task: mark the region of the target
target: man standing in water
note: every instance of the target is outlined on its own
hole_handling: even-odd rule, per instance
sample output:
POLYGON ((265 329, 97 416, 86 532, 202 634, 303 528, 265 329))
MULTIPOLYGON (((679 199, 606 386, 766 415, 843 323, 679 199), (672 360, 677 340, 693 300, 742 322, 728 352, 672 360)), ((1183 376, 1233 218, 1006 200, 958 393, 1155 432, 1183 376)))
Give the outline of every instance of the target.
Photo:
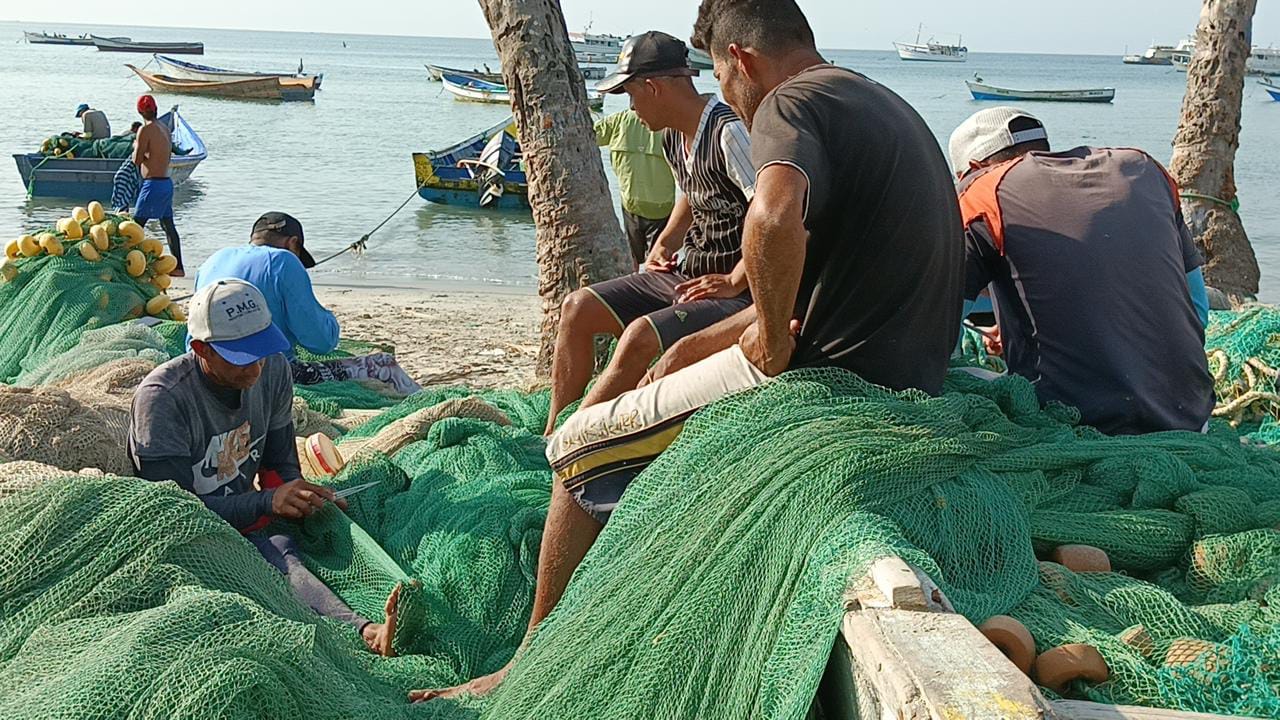
POLYGON ((137 110, 146 122, 137 133, 132 160, 138 167, 143 180, 135 205, 135 221, 144 227, 152 219, 158 219, 165 233, 171 254, 177 259, 178 265, 169 275, 177 277, 185 277, 179 236, 173 220, 173 183, 169 176, 169 169, 172 149, 170 128, 157 122, 157 103, 151 95, 142 95, 137 102, 137 110))

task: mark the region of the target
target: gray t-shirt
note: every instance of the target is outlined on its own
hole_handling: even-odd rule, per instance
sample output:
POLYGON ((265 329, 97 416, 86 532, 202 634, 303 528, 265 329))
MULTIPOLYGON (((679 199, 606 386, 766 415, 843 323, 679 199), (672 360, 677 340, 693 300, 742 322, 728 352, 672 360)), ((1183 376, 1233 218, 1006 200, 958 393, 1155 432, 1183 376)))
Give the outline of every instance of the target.
POLYGON ((107 117, 103 111, 95 109, 91 109, 82 114, 83 130, 84 135, 93 139, 103 139, 111 136, 110 126, 107 117))
POLYGON ((252 388, 239 392, 238 405, 234 407, 237 391, 215 387, 200 369, 194 353, 187 353, 156 368, 144 380, 133 397, 128 450, 136 468, 143 469, 150 463, 179 460, 177 466, 170 462, 170 477, 150 477, 146 479, 171 479, 202 499, 210 508, 239 528, 270 512, 271 493, 256 491, 253 483, 264 458, 281 458, 275 468, 286 482, 299 477, 292 432, 280 432, 292 427, 292 380, 290 366, 282 354, 268 357, 259 380, 252 388))

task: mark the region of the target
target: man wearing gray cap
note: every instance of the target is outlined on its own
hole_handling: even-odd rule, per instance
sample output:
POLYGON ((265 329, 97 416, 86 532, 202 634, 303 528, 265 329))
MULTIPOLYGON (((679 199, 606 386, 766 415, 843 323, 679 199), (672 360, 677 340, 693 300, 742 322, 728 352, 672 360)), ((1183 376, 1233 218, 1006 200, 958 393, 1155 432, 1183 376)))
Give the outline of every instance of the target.
POLYGON ((1204 428, 1215 401, 1203 347, 1208 305, 1201 268, 1203 262, 1181 215, 1177 185, 1160 164, 1140 150, 1085 147, 1052 153, 1044 125, 1031 114, 1011 107, 997 107, 974 114, 953 133, 949 144, 952 166, 958 178, 965 237, 965 299, 972 301, 989 286, 996 310, 1001 348, 1010 371, 1031 379, 1042 402, 1057 401, 1080 409, 1082 421, 1112 435, 1204 428))
POLYGON ((282 353, 290 347, 282 332, 273 324, 265 297, 252 285, 239 279, 217 281, 198 291, 190 304, 191 351, 157 367, 142 382, 133 399, 127 450, 138 477, 153 481, 174 481, 247 538, 270 564, 286 576, 297 599, 322 615, 353 625, 373 652, 391 656, 399 588, 393 590, 386 604, 386 624, 373 623, 355 613, 304 566, 292 537, 266 529, 276 519, 303 521, 327 503, 347 507, 331 488, 313 485, 302 478, 294 438, 290 368, 282 353))

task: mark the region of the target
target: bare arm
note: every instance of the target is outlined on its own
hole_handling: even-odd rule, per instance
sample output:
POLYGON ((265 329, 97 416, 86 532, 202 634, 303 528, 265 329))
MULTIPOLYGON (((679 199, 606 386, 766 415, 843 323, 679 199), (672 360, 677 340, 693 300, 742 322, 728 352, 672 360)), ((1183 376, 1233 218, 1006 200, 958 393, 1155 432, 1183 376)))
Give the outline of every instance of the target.
POLYGON ((140 167, 146 155, 144 151, 144 133, 140 130, 138 134, 135 136, 134 147, 132 158, 132 162, 140 167))
POLYGON ((685 337, 675 343, 648 372, 638 386, 643 386, 653 381, 671 374, 730 347, 737 342, 745 330, 756 321, 756 310, 754 306, 749 307, 703 330, 685 337))
POLYGON ((767 375, 774 376, 786 370, 795 347, 791 326, 804 265, 808 232, 803 225, 808 182, 804 174, 790 165, 774 164, 764 168, 758 176, 755 196, 745 219, 743 239, 743 255, 748 281, 757 312, 756 322, 747 328, 739 341, 747 358, 767 375))
POLYGON ((692 211, 685 194, 677 194, 673 210, 664 229, 659 235, 646 261, 646 268, 652 271, 669 271, 674 268, 674 256, 680 248, 693 221, 692 211))

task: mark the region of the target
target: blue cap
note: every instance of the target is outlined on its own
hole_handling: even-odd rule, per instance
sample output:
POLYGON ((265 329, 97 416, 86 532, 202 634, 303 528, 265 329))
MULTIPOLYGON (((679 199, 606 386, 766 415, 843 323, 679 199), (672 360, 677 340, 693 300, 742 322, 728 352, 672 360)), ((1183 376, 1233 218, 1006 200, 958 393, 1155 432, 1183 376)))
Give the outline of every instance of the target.
POLYGON ((240 366, 249 365, 272 355, 288 352, 291 346, 284 334, 273 322, 269 327, 252 335, 235 340, 207 342, 222 358, 233 365, 240 366))
POLYGON ((90 109, 90 106, 86 103, 81 103, 76 110, 75 117, 79 118, 81 115, 90 109))
POLYGON ((191 338, 207 343, 225 360, 233 365, 245 366, 275 354, 287 352, 291 347, 283 332, 273 323, 265 298, 257 288, 244 280, 227 278, 198 289, 190 305, 188 327, 191 338))

